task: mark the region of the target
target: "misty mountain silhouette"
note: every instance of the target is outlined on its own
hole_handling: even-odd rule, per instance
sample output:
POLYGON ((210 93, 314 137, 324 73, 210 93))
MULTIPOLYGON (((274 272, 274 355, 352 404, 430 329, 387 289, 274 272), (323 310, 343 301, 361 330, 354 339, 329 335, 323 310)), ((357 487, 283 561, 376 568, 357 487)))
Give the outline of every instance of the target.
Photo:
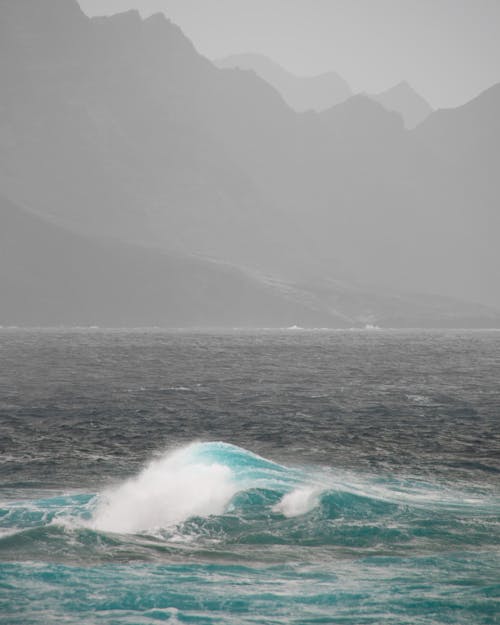
MULTIPOLYGON (((221 68, 229 68, 247 70, 251 70, 277 90, 291 107, 298 112, 310 110, 321 112, 345 101, 353 95, 348 83, 335 72, 329 72, 315 76, 299 77, 289 72, 264 55, 247 53, 231 55, 214 61, 215 65, 221 68)), ((430 106, 407 82, 403 81, 388 90, 378 94, 368 94, 368 97, 382 105, 386 110, 399 113, 403 117, 406 128, 413 128, 424 120, 433 111, 430 106)))
POLYGON ((347 82, 335 72, 328 72, 314 76, 297 76, 288 71, 270 59, 263 55, 247 53, 249 54, 236 54, 213 61, 218 68, 228 68, 254 71, 257 75, 275 88, 292 108, 299 112, 310 110, 321 111, 326 109, 345 100, 351 96, 352 92, 347 82))
POLYGON ((426 100, 415 91, 406 81, 402 81, 393 87, 385 91, 378 94, 372 94, 368 96, 383 105, 387 110, 398 112, 402 115, 406 127, 411 129, 415 127, 423 121, 432 113, 432 109, 426 100))
POLYGON ((71 233, 52 224, 0 197, 0 320, 2 324, 40 325, 165 326, 169 327, 198 326, 277 326, 299 322, 309 325, 343 325, 346 321, 323 310, 319 312, 299 300, 300 296, 290 292, 285 294, 231 267, 192 258, 182 257, 120 242, 87 237, 71 233))
MULTIPOLYGON (((3 0, 0 11, 0 193, 57 225, 61 236, 100 237, 99 246, 120 245, 161 250, 181 259, 195 255, 214 281, 221 267, 241 267, 253 286, 265 284, 281 302, 286 289, 334 322, 388 319, 398 297, 406 303, 398 310, 398 325, 412 324, 424 316, 428 325, 464 325, 485 317, 484 308, 461 305, 455 299, 499 306, 498 272, 500 252, 491 242, 497 227, 498 180, 488 174, 498 163, 498 122, 493 119, 497 101, 489 92, 459 110, 435 112, 415 130, 406 132, 401 117, 364 96, 355 96, 323 112, 295 113, 275 90, 253 72, 217 68, 199 54, 180 29, 160 14, 144 20, 134 11, 106 18, 87 19, 73 0, 3 0)), ((159 271, 151 270, 151 290, 159 278, 159 271)), ((188 269, 178 270, 189 281, 188 269)))
POLYGON ((344 287, 331 289, 294 286, 259 279, 227 265, 167 253, 125 243, 70 233, 0 196, 0 324, 7 325, 119 326, 202 327, 289 327, 298 323, 307 327, 352 327, 378 319, 394 328, 410 319, 420 326, 439 324, 445 326, 457 317, 457 305, 461 322, 470 325, 490 325, 499 319, 490 310, 443 299, 438 307, 435 298, 397 297, 365 292, 344 287))
POLYGON ((438 110, 425 121, 416 131, 419 138, 439 153, 440 157, 452 162, 453 166, 466 167, 470 174, 476 171, 492 182, 493 172, 497 170, 500 154, 500 146, 498 140, 500 132, 500 119, 498 113, 500 105, 500 84, 496 84, 483 92, 477 97, 463 106, 453 109, 446 109, 438 110), (481 158, 481 167, 473 167, 473 162, 481 158))

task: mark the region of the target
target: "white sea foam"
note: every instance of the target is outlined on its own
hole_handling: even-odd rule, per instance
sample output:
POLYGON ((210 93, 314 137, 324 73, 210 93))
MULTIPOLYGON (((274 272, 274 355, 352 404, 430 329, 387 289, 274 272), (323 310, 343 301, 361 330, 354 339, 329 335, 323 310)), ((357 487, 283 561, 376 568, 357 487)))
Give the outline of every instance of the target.
POLYGON ((283 496, 279 503, 274 506, 273 511, 278 512, 289 518, 303 515, 315 508, 318 505, 319 499, 322 489, 315 486, 302 486, 283 496))
POLYGON ((152 462, 136 477, 115 488, 103 493, 99 498, 90 524, 93 529, 122 533, 137 533, 171 527, 191 517, 222 514, 238 488, 232 477, 232 470, 223 464, 198 461, 192 455, 193 446, 188 446, 152 462))
POLYGON ((373 500, 413 507, 469 507, 490 504, 486 499, 471 497, 470 493, 456 492, 443 486, 408 480, 381 479, 374 476, 361 476, 348 471, 328 470, 317 472, 298 471, 276 465, 243 449, 223 443, 195 443, 176 451, 168 453, 153 461, 137 476, 101 494, 94 502, 91 520, 84 524, 96 530, 123 533, 155 532, 165 529, 171 529, 190 518, 224 514, 236 493, 257 488, 269 488, 281 493, 281 500, 273 507, 273 511, 290 518, 306 514, 318 506, 324 493, 344 493, 373 500))

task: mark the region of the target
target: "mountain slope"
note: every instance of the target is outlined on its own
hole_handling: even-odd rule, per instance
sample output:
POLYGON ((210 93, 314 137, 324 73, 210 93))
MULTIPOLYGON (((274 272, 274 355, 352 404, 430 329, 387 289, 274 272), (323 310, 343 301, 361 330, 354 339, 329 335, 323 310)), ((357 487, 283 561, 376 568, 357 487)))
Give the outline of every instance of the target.
MULTIPOLYGON (((356 96, 323 112, 295 113, 272 87, 252 72, 217 68, 198 53, 179 28, 160 15, 142 20, 137 12, 89 20, 71 0, 3 0, 0 9, 0 192, 75 232, 105 236, 181 254, 215 259, 223 264, 243 267, 247 276, 271 276, 276 284, 362 284, 364 294, 413 292, 500 305, 497 270, 500 261, 490 215, 495 210, 496 178, 492 174, 499 160, 495 148, 499 128, 491 121, 491 144, 479 140, 474 158, 458 157, 452 134, 445 131, 442 139, 424 122, 413 132, 406 131, 399 116, 366 97, 356 96), (488 160, 485 174, 479 171, 484 157, 488 160)), ((458 115, 457 136, 483 137, 486 117, 447 112, 431 115, 428 121, 458 115)), ((369 304, 349 314, 361 318, 369 304)))
MULTIPOLYGON (((33 51, 24 32, 32 26, 16 8, 17 28, 11 23, 8 36, 0 38, 0 79, 7 88, 1 95, 0 124, 0 188, 10 196, 49 214, 67 227, 92 234, 104 234, 251 265, 287 267, 288 262, 280 258, 288 247, 288 258, 296 255, 288 232, 283 234, 283 216, 263 185, 273 163, 279 164, 287 149, 281 138, 288 133, 294 117, 273 89, 256 77, 219 71, 197 53, 178 28, 159 15, 143 21, 136 12, 91 21, 81 14, 77 32, 85 34, 60 54, 59 23, 65 19, 57 3, 48 2, 44 8, 53 19, 40 22, 33 51), (255 241, 260 241, 257 255, 255 241)), ((9 0, 0 7, 30 5, 31 0, 9 0)))
POLYGON ((419 140, 440 154, 442 158, 452 162, 453 166, 465 166, 469 168, 479 159, 477 166, 472 168, 490 175, 496 170, 500 157, 500 146, 497 139, 500 133, 500 118, 498 114, 500 107, 500 84, 496 84, 483 92, 471 101, 454 109, 442 109, 433 113, 414 133, 419 140))
POLYGON ((289 296, 230 267, 191 258, 186 258, 108 240, 91 239, 67 232, 0 197, 0 325, 86 325, 192 327, 229 326, 278 327, 299 323, 306 325, 342 325, 341 320, 333 315, 319 312, 289 296))
POLYGON ((500 321, 500 317, 488 309, 434 298, 374 294, 342 285, 292 285, 253 277, 229 266, 165 253, 119 242, 75 235, 52 224, 0 197, 0 325, 65 326, 87 326, 92 325, 120 327, 154 326, 165 327, 283 327, 293 326, 346 328, 371 323, 394 327, 407 324, 409 319, 417 326, 491 326, 500 321))
POLYGON ((397 112, 401 114, 404 120, 406 128, 410 129, 415 127, 423 121, 432 113, 432 109, 425 99, 416 92, 407 82, 403 81, 391 88, 378 94, 371 94, 369 97, 381 104, 388 110, 397 112))
POLYGON ((213 61, 218 68, 228 68, 254 71, 260 77, 275 88, 292 108, 299 112, 310 110, 321 111, 326 109, 345 100, 351 96, 352 92, 347 82, 335 72, 329 72, 314 76, 300 77, 289 72, 267 57, 257 54, 237 54, 213 61))
POLYGON ((428 153, 435 163, 435 174, 440 191, 439 204, 449 216, 449 224, 458 230, 463 242, 459 253, 454 260, 458 275, 465 289, 469 282, 477 300, 500 306, 499 276, 500 272, 500 250, 498 243, 500 228, 500 181, 498 175, 500 160, 500 83, 486 90, 469 103, 455 109, 438 110, 412 132, 412 138, 428 153))

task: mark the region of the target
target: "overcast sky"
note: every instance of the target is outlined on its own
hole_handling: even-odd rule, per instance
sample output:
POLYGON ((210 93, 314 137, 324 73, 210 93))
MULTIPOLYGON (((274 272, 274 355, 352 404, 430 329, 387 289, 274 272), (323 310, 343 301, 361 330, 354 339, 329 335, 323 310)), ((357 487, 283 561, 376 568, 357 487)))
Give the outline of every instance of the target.
POLYGON ((355 91, 379 92, 405 79, 436 108, 457 106, 471 99, 481 91, 500 80, 500 0, 80 0, 81 8, 90 15, 105 14, 136 8, 144 15, 161 11, 180 26, 201 53, 212 59, 239 52, 255 52, 265 54, 296 74, 311 75, 334 69, 344 77, 355 91))

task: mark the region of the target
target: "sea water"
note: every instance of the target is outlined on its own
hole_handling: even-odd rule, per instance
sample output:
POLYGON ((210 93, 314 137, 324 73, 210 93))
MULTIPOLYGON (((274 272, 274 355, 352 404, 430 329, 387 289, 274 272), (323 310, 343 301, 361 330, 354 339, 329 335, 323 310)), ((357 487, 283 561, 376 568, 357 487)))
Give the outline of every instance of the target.
POLYGON ((499 622, 500 576, 500 332, 278 331, 208 333, 194 332, 2 329, 0 335, 0 622, 11 625, 74 623, 97 624, 150 624, 154 623, 239 624, 325 623, 362 624, 491 624, 499 622))

